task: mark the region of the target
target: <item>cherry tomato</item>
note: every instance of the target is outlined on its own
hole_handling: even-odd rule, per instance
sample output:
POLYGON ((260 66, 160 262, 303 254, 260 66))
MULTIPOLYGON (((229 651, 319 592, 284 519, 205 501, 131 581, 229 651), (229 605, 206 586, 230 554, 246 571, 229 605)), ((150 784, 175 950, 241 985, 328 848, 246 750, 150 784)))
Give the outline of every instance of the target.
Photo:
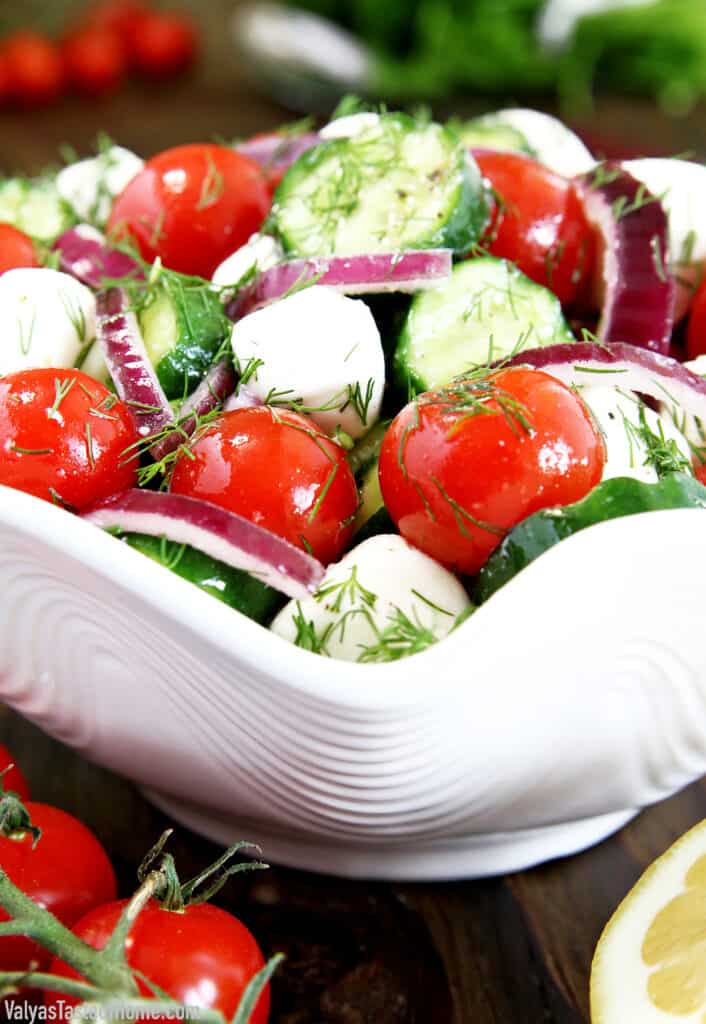
POLYGON ((146 5, 136 0, 104 0, 90 7, 82 19, 84 25, 110 30, 118 33, 124 43, 128 43, 138 29, 142 19, 148 12, 146 5))
POLYGON ((127 68, 127 58, 121 36, 115 30, 93 26, 86 26, 75 31, 66 38, 62 46, 67 76, 72 86, 79 92, 91 96, 104 95, 114 91, 124 79, 127 68))
POLYGON ((261 225, 269 209, 270 199, 266 182, 260 170, 254 162, 230 149, 214 144, 190 144, 169 149, 150 159, 115 200, 107 229, 118 236, 125 233, 136 239, 145 260, 153 261, 158 255, 167 267, 183 272, 209 278, 217 265, 243 244, 261 225))
POLYGON ((130 409, 97 381, 78 370, 42 368, 20 371, 0 379, 0 483, 52 501, 80 509, 102 498, 136 484, 136 459, 126 460, 123 451, 139 439, 130 409))
POLYGON ((474 154, 484 176, 490 181, 497 198, 493 220, 483 243, 493 255, 511 260, 531 279, 551 289, 566 306, 576 298, 591 270, 594 250, 594 236, 583 212, 583 208, 574 184, 527 157, 518 154, 482 152, 474 154))
POLYGON ((29 786, 23 774, 16 764, 14 759, 7 748, 2 744, 0 744, 0 772, 7 769, 2 775, 2 787, 5 792, 13 792, 23 801, 29 800, 29 786))
POLYGON ((479 378, 461 381, 440 391, 422 394, 399 413, 384 436, 380 455, 379 474, 384 503, 404 538, 442 563, 463 573, 474 574, 480 569, 508 529, 539 508, 570 503, 582 498, 601 478, 605 457, 601 436, 579 397, 556 378, 537 370, 510 368, 479 378))
MULTIPOLYGON (((264 965, 264 958, 252 934, 239 920, 220 908, 204 903, 187 906, 182 912, 171 912, 151 903, 139 914, 125 943, 127 962, 174 998, 191 1007, 218 1009, 228 1021, 234 1014, 244 990, 251 979, 264 965)), ((117 922, 125 901, 119 901, 94 909, 73 927, 74 932, 92 947, 99 949, 104 947, 117 922)), ((266 1024, 269 1017, 269 986, 263 992, 249 1019, 249 1024, 266 1024)), ((77 1005, 76 1001, 60 993, 45 992, 45 1006, 56 1006, 63 1000, 66 1007, 77 1005)), ((53 973, 76 979, 80 976, 60 960, 54 959, 49 970, 53 973)), ((149 988, 138 978, 138 985, 142 994, 151 995, 149 988)), ((62 1019, 60 1011, 55 1019, 62 1019)))
POLYGON ((59 48, 49 39, 38 33, 29 30, 17 32, 6 38, 3 44, 3 54, 7 69, 11 97, 26 105, 42 105, 55 100, 61 92, 64 84, 64 65, 59 48))
POLYGON ((36 267, 40 266, 32 239, 12 225, 0 222, 0 274, 15 268, 36 267))
POLYGON ((237 410, 224 415, 191 446, 191 458, 182 457, 175 465, 170 484, 171 491, 206 500, 235 512, 308 551, 325 564, 335 560, 344 550, 353 529, 352 520, 357 508, 357 489, 343 449, 320 431, 312 421, 297 413, 262 406, 237 410))
POLYGON ((12 89, 11 74, 9 64, 4 53, 0 50, 0 103, 4 103, 11 98, 12 89))
POLYGON ((695 456, 692 462, 695 478, 702 484, 706 485, 706 462, 695 456))
POLYGON ((694 296, 687 326, 686 341, 687 358, 692 359, 706 353, 706 278, 705 276, 694 296))
POLYGON ((152 79, 164 79, 172 77, 185 70, 193 63, 197 50, 198 36, 194 22, 187 14, 176 11, 147 12, 140 20, 135 29, 129 36, 129 49, 134 68, 142 75, 152 79))
MULTIPOLYGON (((25 804, 33 826, 42 830, 36 846, 29 831, 0 837, 0 864, 13 883, 34 900, 57 916, 66 926, 71 927, 90 910, 115 898, 117 889, 114 871, 105 851, 93 833, 72 815, 42 803, 29 802, 25 804)), ((25 970, 34 959, 44 970, 52 957, 25 937, 0 937, 0 962, 3 970, 25 970)), ((4 911, 0 910, 0 921, 9 919, 4 911)))

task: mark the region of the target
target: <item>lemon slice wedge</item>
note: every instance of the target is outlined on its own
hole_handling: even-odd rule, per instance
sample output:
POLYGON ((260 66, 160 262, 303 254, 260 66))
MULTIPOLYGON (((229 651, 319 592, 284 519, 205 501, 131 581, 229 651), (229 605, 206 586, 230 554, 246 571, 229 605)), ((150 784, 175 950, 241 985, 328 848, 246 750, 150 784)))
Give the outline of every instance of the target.
POLYGON ((650 866, 620 905, 606 926, 595 951, 591 974, 591 1024, 706 1024, 706 819, 688 832, 650 866))

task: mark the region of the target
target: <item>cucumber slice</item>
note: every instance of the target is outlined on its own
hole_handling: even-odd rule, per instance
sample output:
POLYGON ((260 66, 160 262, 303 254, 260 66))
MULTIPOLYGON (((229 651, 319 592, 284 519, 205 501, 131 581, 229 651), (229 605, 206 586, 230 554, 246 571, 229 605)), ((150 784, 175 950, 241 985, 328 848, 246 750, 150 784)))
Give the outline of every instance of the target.
POLYGON ((218 295, 206 284, 170 273, 164 275, 139 313, 139 321, 146 348, 167 398, 173 400, 186 397, 202 379, 231 326, 226 319, 218 295))
POLYGON ((452 122, 451 126, 466 147, 520 153, 536 158, 536 153, 523 133, 511 125, 504 122, 495 114, 488 114, 463 122, 452 122))
POLYGON ((414 298, 398 341, 394 363, 398 382, 411 394, 447 384, 451 379, 478 366, 504 358, 518 351, 575 340, 562 314, 560 302, 552 292, 523 275, 511 262, 484 256, 457 264, 448 281, 438 287, 417 294, 414 298))
POLYGON ((120 535, 129 545, 226 604, 262 624, 267 624, 284 602, 282 595, 246 572, 235 569, 189 546, 158 538, 135 533, 127 533, 120 535))
POLYGON ((298 256, 347 255, 436 247, 447 247, 464 254, 477 242, 488 222, 489 207, 479 168, 453 133, 436 123, 422 123, 404 114, 383 114, 372 124, 354 136, 326 141, 304 153, 289 169, 276 192, 272 210, 273 223, 287 251, 298 256))
POLYGON ((0 221, 11 224, 20 230, 42 242, 51 242, 76 222, 70 207, 60 196, 53 181, 49 179, 8 178, 0 181, 0 221))
POLYGON ((378 473, 379 455, 383 439, 391 420, 385 420, 377 423, 355 446, 348 455, 348 462, 355 476, 359 491, 359 504, 354 523, 354 537, 355 543, 381 533, 397 533, 396 528, 385 507, 380 488, 378 473))
POLYGON ((676 508, 706 508, 706 488, 692 477, 685 474, 675 473, 666 476, 655 483, 647 483, 626 477, 615 477, 600 483, 581 501, 564 507, 545 509, 533 514, 513 528, 490 557, 478 576, 474 597, 478 603, 483 602, 537 557, 566 537, 599 522, 646 511, 676 508))

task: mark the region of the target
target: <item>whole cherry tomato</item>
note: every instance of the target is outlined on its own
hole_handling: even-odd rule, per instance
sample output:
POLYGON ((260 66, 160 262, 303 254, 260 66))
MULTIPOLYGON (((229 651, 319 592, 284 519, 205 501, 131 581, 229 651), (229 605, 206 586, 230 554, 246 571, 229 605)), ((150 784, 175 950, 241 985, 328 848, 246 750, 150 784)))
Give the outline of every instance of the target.
MULTIPOLYGON (((142 910, 131 929, 125 944, 127 963, 175 999, 191 1007, 218 1009, 228 1021, 234 1014, 244 990, 251 979, 264 965, 264 958, 252 934, 239 920, 225 911, 208 903, 188 904, 182 911, 172 912, 152 903, 142 910)), ((114 929, 126 901, 118 901, 94 909, 73 927, 73 932, 97 950, 103 948, 114 929)), ((269 988, 265 988, 249 1020, 249 1024, 266 1024, 269 1013, 269 988)), ((56 1006, 64 1000, 65 1007, 77 1005, 76 1001, 60 993, 45 992, 45 1005, 56 1006)), ((59 959, 51 963, 51 972, 75 979, 81 977, 59 959)), ((138 986, 143 995, 151 995, 149 987, 138 978, 138 986)), ((55 1019, 63 1019, 60 1011, 55 1019)))
POLYGON ((181 457, 173 469, 170 486, 172 492, 204 499, 245 517, 308 551, 325 564, 333 561, 341 554, 350 538, 358 502, 356 486, 342 447, 323 434, 311 420, 295 412, 262 406, 237 410, 223 415, 190 447, 190 457, 181 457))
POLYGON ((706 353, 706 278, 705 276, 694 296, 687 325, 686 344, 688 358, 693 359, 706 353))
POLYGON ((23 801, 29 800, 29 786, 23 774, 15 763, 14 759, 7 748, 0 743, 0 772, 3 772, 2 777, 2 789, 6 792, 13 792, 23 801))
POLYGON ((591 271, 594 252, 594 235, 585 217, 577 190, 573 183, 526 156, 509 153, 479 152, 474 154, 482 173, 492 186, 496 197, 496 206, 492 222, 483 244, 493 255, 511 260, 530 278, 552 290, 565 306, 575 299, 591 271))
POLYGON ((193 21, 185 12, 165 11, 152 11, 143 15, 128 39, 129 50, 134 68, 143 76, 153 79, 166 79, 182 72, 192 64, 196 56, 198 41, 197 31, 193 21))
MULTIPOLYGON (((22 829, 0 837, 0 865, 13 883, 32 899, 56 915, 66 926, 71 927, 90 910, 116 898, 116 880, 112 866, 104 849, 93 833, 72 815, 43 803, 27 802, 25 806, 33 826, 42 830, 37 843, 29 830, 22 829)), ((0 962, 3 970, 26 970, 32 961, 37 961, 41 969, 45 969, 51 956, 24 936, 0 937, 0 962)), ((4 911, 0 910, 0 921, 9 919, 4 911)))
POLYGON ((123 42, 119 33, 112 29, 89 25, 76 30, 65 39, 62 47, 68 80, 74 89, 89 96, 98 96, 107 94, 115 90, 124 79, 127 68, 127 59, 123 42))
POLYGON ((134 33, 138 31, 142 19, 148 12, 147 6, 139 0, 102 0, 92 5, 84 15, 82 20, 83 24, 113 31, 119 34, 124 44, 128 44, 134 33))
POLYGON ((169 149, 150 159, 114 202, 107 230, 117 236, 128 234, 138 243, 144 258, 152 262, 158 255, 167 267, 186 273, 209 278, 219 263, 243 244, 261 225, 270 207, 270 197, 266 182, 260 170, 254 162, 226 147, 213 144, 190 144, 169 149))
POLYGON ((600 481, 605 459, 603 439, 579 397, 560 381, 541 371, 517 367, 459 381, 440 391, 424 393, 404 408, 393 421, 384 438, 380 453, 379 474, 384 503, 404 538, 445 565, 465 574, 477 573, 509 528, 538 509, 577 501, 600 481))
POLYGON ((64 65, 59 48, 50 40, 42 35, 33 31, 18 31, 5 39, 2 50, 9 82, 9 90, 13 99, 28 106, 47 104, 56 99, 62 91, 64 80, 64 65))
POLYGON ((32 239, 21 231, 10 224, 0 223, 0 274, 15 268, 36 267, 40 266, 32 239))
POLYGON ((20 371, 0 378, 0 483, 50 501, 80 508, 136 484, 136 459, 124 456, 125 450, 139 439, 130 409, 99 382, 78 370, 42 368, 20 371))

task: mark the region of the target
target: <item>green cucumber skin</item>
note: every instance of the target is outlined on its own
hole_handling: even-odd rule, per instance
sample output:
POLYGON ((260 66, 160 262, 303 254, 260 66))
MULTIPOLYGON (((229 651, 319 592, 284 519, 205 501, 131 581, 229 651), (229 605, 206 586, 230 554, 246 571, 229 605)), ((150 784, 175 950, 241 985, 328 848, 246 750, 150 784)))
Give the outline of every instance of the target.
MULTIPOLYGON (((524 321, 518 319, 517 335, 511 345, 504 344, 502 337, 495 337, 493 360, 504 358, 525 348, 534 348, 542 345, 574 342, 575 338, 563 317, 559 300, 547 289, 528 278, 512 264, 492 256, 481 256, 455 264, 450 280, 432 289, 418 293, 413 298, 399 334, 393 360, 393 377, 398 393, 409 397, 448 384, 453 378, 478 365, 487 365, 487 350, 484 343, 482 360, 469 358, 475 347, 477 330, 472 324, 468 329, 467 348, 458 353, 459 361, 453 372, 437 379, 422 375, 417 366, 423 354, 415 355, 418 330, 415 318, 437 301, 437 297, 447 295, 454 302, 453 293, 459 289, 459 280, 468 276, 474 277, 485 270, 492 276, 502 270, 518 289, 517 296, 524 294, 524 301, 530 303, 535 299, 544 307, 546 324, 550 329, 544 337, 535 330, 526 333, 522 346, 518 347, 516 342, 523 331, 524 321)), ((436 337, 427 341, 440 349, 446 343, 441 329, 436 337)), ((466 299, 475 292, 460 290, 466 299)), ((488 340, 493 332, 488 328, 488 340)), ((477 292, 482 298, 483 288, 477 292)))
POLYGON ((285 598, 277 591, 246 572, 232 568, 189 546, 166 541, 160 538, 134 533, 125 533, 120 536, 130 546, 227 605, 261 624, 266 625, 285 602, 285 598))
POLYGON ((381 445, 392 420, 387 419, 379 421, 359 440, 348 454, 347 459, 349 465, 359 486, 371 466, 378 463, 381 445))
POLYGON ((582 500, 566 507, 541 510, 521 522, 510 531, 490 557, 477 578, 474 599, 477 604, 484 602, 519 572, 547 550, 569 536, 599 522, 647 511, 680 508, 706 508, 706 488, 692 477, 685 474, 673 473, 654 483, 647 483, 626 477, 618 477, 607 480, 598 485, 582 500))
MULTIPOLYGON (((478 165, 452 131, 440 125, 434 125, 448 144, 456 162, 454 170, 456 181, 453 198, 446 205, 451 211, 437 229, 424 232, 416 238, 405 240, 403 245, 391 247, 405 249, 450 248, 458 255, 466 255, 480 239, 490 220, 490 204, 487 191, 478 165)), ((276 191, 273 200, 270 227, 278 236, 285 251, 291 256, 335 255, 335 250, 322 252, 320 245, 313 250, 302 245, 283 224, 283 213, 292 194, 296 193, 298 184, 318 171, 323 163, 339 154, 342 166, 354 140, 343 138, 325 141, 307 151, 289 168, 276 191)), ((381 123, 406 132, 420 130, 420 125, 409 114, 381 114, 381 123)), ((382 251, 371 243, 369 247, 360 251, 382 251)))
POLYGON ((491 114, 453 125, 457 134, 468 148, 475 149, 484 149, 500 152, 520 153, 536 159, 537 154, 523 134, 512 126, 503 123, 501 119, 491 114))
POLYGON ((205 375, 225 337, 227 326, 224 321, 222 305, 218 296, 207 287, 175 289, 168 283, 163 286, 174 308, 177 330, 177 336, 171 349, 160 359, 155 368, 158 379, 169 401, 182 399, 196 388, 205 375))

